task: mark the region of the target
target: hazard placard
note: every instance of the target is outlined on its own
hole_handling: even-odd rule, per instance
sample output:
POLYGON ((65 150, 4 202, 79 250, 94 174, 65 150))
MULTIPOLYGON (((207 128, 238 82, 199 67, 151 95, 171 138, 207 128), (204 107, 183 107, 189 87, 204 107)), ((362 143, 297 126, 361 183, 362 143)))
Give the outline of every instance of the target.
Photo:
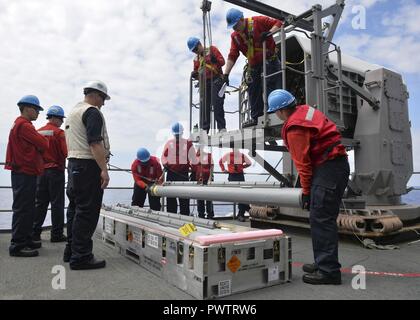
POLYGON ((188 223, 179 228, 180 233, 184 236, 187 236, 196 231, 198 231, 197 230, 196 226, 192 223, 188 223))
POLYGON ((227 265, 229 269, 232 273, 234 273, 238 270, 241 265, 241 263, 239 259, 235 254, 228 262, 227 265))

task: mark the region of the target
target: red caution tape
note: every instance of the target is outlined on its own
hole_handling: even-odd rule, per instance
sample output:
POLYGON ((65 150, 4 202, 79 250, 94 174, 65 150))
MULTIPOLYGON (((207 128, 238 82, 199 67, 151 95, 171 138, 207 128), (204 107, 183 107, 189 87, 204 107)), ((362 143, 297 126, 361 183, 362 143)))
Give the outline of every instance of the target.
MULTIPOLYGON (((374 276, 391 277, 412 278, 420 278, 420 273, 408 273, 388 272, 367 271, 365 272, 361 272, 357 274, 364 274, 374 276)), ((352 269, 350 268, 342 268, 340 272, 348 274, 353 274, 352 269)), ((293 267, 302 267, 304 263, 296 262, 292 263, 293 267)))

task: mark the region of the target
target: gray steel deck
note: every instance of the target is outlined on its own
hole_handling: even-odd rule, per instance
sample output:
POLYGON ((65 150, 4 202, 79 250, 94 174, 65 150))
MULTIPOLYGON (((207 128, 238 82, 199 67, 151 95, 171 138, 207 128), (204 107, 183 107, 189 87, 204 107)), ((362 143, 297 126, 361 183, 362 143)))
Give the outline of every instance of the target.
MULTIPOLYGON (((11 234, 0 234, 0 299, 156 299, 165 300, 192 299, 192 297, 149 272, 105 245, 96 238, 94 242, 94 253, 98 257, 107 259, 106 269, 85 271, 73 271, 61 261, 64 244, 54 244, 49 242, 49 232, 44 232, 42 236, 44 241, 38 258, 13 258, 8 256, 8 246, 11 234), (56 265, 64 265, 66 270, 66 290, 54 290, 50 284, 54 276, 51 268, 56 265)), ((262 300, 285 299, 320 299, 324 300, 343 299, 387 299, 420 300, 420 242, 409 245, 405 243, 399 244, 400 249, 385 251, 363 249, 359 243, 346 240, 340 242, 340 257, 343 268, 350 268, 354 265, 363 265, 367 271, 386 272, 407 274, 407 277, 392 275, 366 275, 366 290, 354 290, 351 285, 353 275, 348 272, 343 273, 343 286, 313 286, 302 283, 301 278, 303 273, 300 267, 301 263, 312 261, 311 241, 308 232, 299 232, 289 231, 288 235, 292 236, 293 255, 294 265, 292 282, 286 284, 231 296, 225 299, 249 299, 262 300)))

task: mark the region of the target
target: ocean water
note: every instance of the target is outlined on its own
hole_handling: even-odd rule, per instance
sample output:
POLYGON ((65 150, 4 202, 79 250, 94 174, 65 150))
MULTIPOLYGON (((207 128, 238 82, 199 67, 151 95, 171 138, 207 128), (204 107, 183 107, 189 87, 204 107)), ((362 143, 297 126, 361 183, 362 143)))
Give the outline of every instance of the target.
MULTIPOLYGON (((115 204, 119 203, 129 205, 131 204, 132 190, 106 190, 104 193, 103 203, 107 205, 115 204)), ((6 209, 11 210, 12 206, 12 189, 0 189, 0 210, 6 209)), ((224 204, 219 202, 215 202, 214 209, 216 216, 228 216, 232 214, 233 210, 233 204, 224 204)), ((11 228, 12 217, 12 213, 8 213, 0 212, 0 230, 7 230, 11 228)), ((410 204, 416 204, 420 205, 420 191, 415 190, 402 197, 404 202, 410 204)), ((191 215, 197 215, 197 211, 195 205, 197 200, 191 200, 191 215)), ((44 225, 45 226, 51 225, 50 212, 48 212, 44 225)), ((66 207, 68 203, 68 201, 66 197, 66 207)))
MULTIPOLYGON (((107 189, 104 193, 103 203, 107 205, 117 204, 117 203, 129 205, 131 204, 132 190, 111 190, 107 189)), ((0 210, 5 210, 3 209, 11 210, 12 206, 12 189, 0 189, 0 210)), ((215 216, 226 216, 230 215, 233 211, 233 204, 224 204, 220 202, 215 202, 214 205, 215 216)), ((12 220, 12 213, 10 212, 8 213, 0 212, 0 230, 7 230, 11 228, 12 220)), ((197 215, 196 204, 196 200, 190 200, 191 208, 191 215, 197 215)), ((44 226, 51 225, 50 211, 49 213, 48 211, 44 226)), ((68 204, 68 200, 66 196, 65 206, 69 205, 68 204)), ((148 204, 147 199, 145 205, 146 207, 148 204)))

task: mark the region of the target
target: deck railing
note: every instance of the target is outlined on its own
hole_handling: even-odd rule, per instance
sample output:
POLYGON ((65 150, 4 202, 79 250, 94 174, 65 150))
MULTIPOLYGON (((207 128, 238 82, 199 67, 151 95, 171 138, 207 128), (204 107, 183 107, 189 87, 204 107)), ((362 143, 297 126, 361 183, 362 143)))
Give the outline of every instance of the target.
MULTIPOLYGON (((230 203, 218 202, 213 204, 213 206, 222 207, 220 206, 227 207, 232 207, 233 216, 231 218, 235 219, 236 217, 237 203, 230 203)), ((108 186, 106 190, 133 190, 133 186, 108 186)), ((124 172, 131 173, 131 169, 118 168, 111 165, 108 170, 111 172, 124 172)), ((267 176, 266 182, 272 176, 268 173, 260 172, 262 173, 257 173, 244 173, 248 176, 267 176)), ((13 209, 5 208, 0 208, 0 213, 11 213, 13 209)), ((227 175, 224 173, 219 171, 215 171, 214 174, 217 175, 227 175)), ((0 185, 0 189, 11 189, 11 186, 4 186, 0 185)), ((198 203, 190 203, 190 207, 196 208, 198 203)), ((4 163, 0 162, 0 168, 6 164, 4 163)), ((167 205, 163 204, 163 209, 165 209, 167 205)), ((146 203, 144 207, 148 208, 149 207, 146 203)), ((217 213, 215 213, 215 217, 217 218, 217 213)), ((47 209, 50 210, 50 208, 47 209)))
MULTIPOLYGON (((229 203, 219 202, 217 203, 213 203, 213 206, 231 206, 233 214, 232 218, 235 219, 236 217, 237 203, 229 203)), ((106 190, 133 190, 133 186, 109 186, 106 190)), ((268 173, 257 173, 244 173, 248 176, 266 176, 266 182, 272 176, 268 173)), ((126 172, 130 173, 132 171, 128 169, 117 168, 111 165, 112 168, 107 169, 112 172, 126 172)), ((5 208, 0 208, 0 213, 11 213, 13 209, 5 208)), ((11 189, 11 186, 1 186, 0 184, 0 189, 11 189)), ((190 207, 197 208, 197 203, 190 203, 190 207)), ((222 175, 226 174, 222 172, 217 171, 213 174, 222 175)), ((413 175, 420 175, 420 172, 415 171, 417 172, 413 172, 413 175)), ((414 188, 411 190, 420 190, 420 188, 414 188)), ((4 163, 0 162, 0 166, 4 166, 4 163)), ((167 205, 163 205, 163 209, 165 209, 167 205)), ((146 209, 149 205, 145 205, 146 209)), ((217 217, 216 213, 215 215, 216 219, 217 217)), ((47 209, 50 210, 50 208, 47 209)))

